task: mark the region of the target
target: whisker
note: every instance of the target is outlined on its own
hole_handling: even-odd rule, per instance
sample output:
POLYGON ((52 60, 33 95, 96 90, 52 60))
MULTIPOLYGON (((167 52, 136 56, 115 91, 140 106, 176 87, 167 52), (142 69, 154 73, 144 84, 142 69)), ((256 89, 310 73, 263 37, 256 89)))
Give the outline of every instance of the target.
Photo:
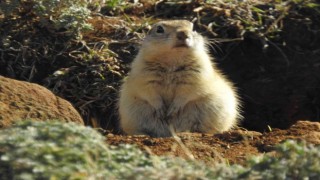
POLYGON ((245 39, 241 37, 239 38, 227 39, 219 38, 215 38, 215 42, 216 41, 220 43, 229 42, 239 41, 243 41, 245 39))
POLYGON ((220 44, 221 44, 220 42, 215 39, 207 39, 206 45, 210 47, 215 53, 222 52, 223 52, 219 45, 220 44))

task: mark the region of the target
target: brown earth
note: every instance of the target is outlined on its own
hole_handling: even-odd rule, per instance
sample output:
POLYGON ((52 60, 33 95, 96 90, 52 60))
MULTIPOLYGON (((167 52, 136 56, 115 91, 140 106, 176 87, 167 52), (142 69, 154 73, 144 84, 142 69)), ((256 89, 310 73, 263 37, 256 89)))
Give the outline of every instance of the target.
POLYGON ((0 128, 9 126, 16 121, 20 120, 29 119, 42 120, 57 119, 68 122, 69 121, 75 122, 80 124, 84 124, 82 119, 78 112, 74 108, 70 103, 63 99, 54 95, 52 92, 41 86, 36 84, 27 82, 19 81, 7 78, 0 76, 0 128))
POLYGON ((178 134, 178 136, 174 138, 153 138, 143 135, 131 136, 108 134, 106 135, 108 144, 114 145, 123 144, 136 144, 141 149, 150 154, 159 155, 171 155, 189 159, 198 159, 207 163, 226 162, 232 164, 243 164, 248 157, 255 155, 261 155, 267 153, 272 153, 276 145, 285 140, 291 139, 294 140, 304 140, 309 143, 316 144, 320 144, 320 123, 316 122, 303 121, 299 121, 288 129, 284 130, 276 129, 272 129, 268 132, 261 133, 253 131, 249 131, 242 129, 235 130, 221 134, 211 135, 213 134, 185 133, 178 134))

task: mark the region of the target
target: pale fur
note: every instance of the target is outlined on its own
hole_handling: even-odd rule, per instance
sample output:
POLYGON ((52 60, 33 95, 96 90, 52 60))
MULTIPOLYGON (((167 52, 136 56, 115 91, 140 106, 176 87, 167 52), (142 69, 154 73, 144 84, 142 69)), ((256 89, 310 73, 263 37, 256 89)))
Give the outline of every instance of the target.
POLYGON ((170 21, 162 21, 155 24, 150 32, 145 39, 137 56, 132 63, 130 73, 122 85, 120 93, 119 104, 120 125, 122 130, 128 134, 145 134, 157 137, 164 137, 172 135, 172 131, 177 132, 190 131, 188 132, 219 133, 228 130, 236 125, 239 117, 238 102, 236 94, 232 84, 218 71, 211 61, 204 38, 200 35, 192 30, 192 23, 184 20, 174 20, 170 21), (191 46, 181 47, 173 47, 178 43, 177 36, 177 31, 182 31, 190 37, 184 42, 191 46), (155 28, 160 25, 165 28, 165 33, 162 35, 157 34, 155 28))

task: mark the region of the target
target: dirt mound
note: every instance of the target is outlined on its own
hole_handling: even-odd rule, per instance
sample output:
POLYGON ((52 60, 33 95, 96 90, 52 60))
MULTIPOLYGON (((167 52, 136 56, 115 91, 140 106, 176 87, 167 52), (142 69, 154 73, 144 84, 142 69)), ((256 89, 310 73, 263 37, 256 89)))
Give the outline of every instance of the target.
POLYGON ((65 121, 72 121, 83 125, 83 120, 79 114, 70 103, 63 99, 56 96, 51 92, 45 88, 39 85, 31 83, 19 81, 7 78, 0 76, 0 127, 6 127, 13 123, 17 120, 30 119, 42 120, 51 119, 59 119, 65 121))
POLYGON ((192 158, 199 159, 208 163, 213 163, 226 161, 232 164, 236 163, 240 164, 244 162, 246 158, 255 155, 270 153, 274 150, 274 146, 287 139, 302 140, 315 144, 320 144, 320 123, 316 122, 303 121, 299 121, 287 130, 274 129, 270 129, 270 132, 266 132, 262 133, 240 129, 220 134, 213 135, 209 134, 189 133, 184 133, 178 134, 178 138, 153 138, 146 136, 125 136, 110 134, 107 135, 107 143, 113 145, 117 145, 125 143, 130 144, 137 144, 139 148, 151 154, 162 155, 171 155, 186 158, 192 158))

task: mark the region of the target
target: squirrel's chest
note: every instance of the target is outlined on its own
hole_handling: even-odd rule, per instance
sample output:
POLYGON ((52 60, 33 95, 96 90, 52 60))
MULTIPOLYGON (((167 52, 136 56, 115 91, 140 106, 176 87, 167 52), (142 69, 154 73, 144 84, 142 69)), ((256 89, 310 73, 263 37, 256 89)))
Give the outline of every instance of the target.
POLYGON ((170 67, 158 67, 158 69, 154 71, 151 71, 149 75, 151 76, 149 83, 155 86, 161 87, 165 89, 173 89, 177 86, 193 82, 192 81, 192 77, 195 75, 187 69, 186 66, 174 66, 170 67))
POLYGON ((177 66, 162 66, 158 64, 149 64, 144 70, 144 72, 142 76, 144 83, 148 88, 147 89, 157 93, 162 97, 165 102, 171 102, 177 92, 180 91, 180 87, 186 88, 187 87, 192 88, 196 85, 200 75, 201 68, 197 66, 185 64, 177 66))

